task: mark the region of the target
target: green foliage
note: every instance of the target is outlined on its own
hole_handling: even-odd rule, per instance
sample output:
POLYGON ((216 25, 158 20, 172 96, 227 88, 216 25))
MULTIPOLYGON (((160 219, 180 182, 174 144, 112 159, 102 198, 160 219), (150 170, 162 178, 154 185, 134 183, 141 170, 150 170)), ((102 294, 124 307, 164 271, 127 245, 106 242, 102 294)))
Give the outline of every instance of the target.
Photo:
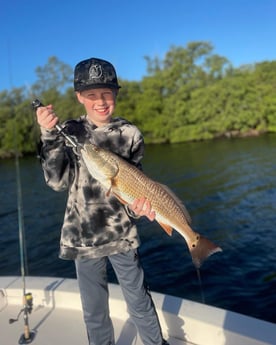
MULTIPOLYGON (((119 91, 115 116, 125 117, 140 128, 147 143, 160 143, 167 142, 172 143, 211 139, 223 136, 227 137, 253 135, 268 132, 276 132, 276 61, 266 61, 251 65, 241 66, 235 69, 226 58, 213 53, 213 46, 208 42, 199 42, 189 42, 186 47, 174 46, 168 51, 163 59, 146 57, 148 75, 140 81, 119 80, 122 87, 119 91)), ((77 101, 72 86, 72 68, 60 61, 55 57, 50 57, 46 65, 36 69, 38 80, 31 86, 27 96, 25 88, 17 88, 10 91, 0 92, 0 157, 7 157, 13 155, 16 151, 22 154, 27 154, 35 152, 36 142, 38 141, 39 129, 35 120, 35 115, 30 106, 30 97, 39 97, 44 104, 53 104, 61 121, 77 117, 83 113, 83 108, 77 101)))
POLYGON ((130 121, 135 121, 137 120, 135 115, 136 113, 138 103, 139 104, 138 100, 140 96, 141 92, 141 87, 139 82, 133 81, 126 81, 120 80, 118 84, 123 85, 118 94, 117 99, 116 109, 115 116, 124 117, 128 119, 130 121))

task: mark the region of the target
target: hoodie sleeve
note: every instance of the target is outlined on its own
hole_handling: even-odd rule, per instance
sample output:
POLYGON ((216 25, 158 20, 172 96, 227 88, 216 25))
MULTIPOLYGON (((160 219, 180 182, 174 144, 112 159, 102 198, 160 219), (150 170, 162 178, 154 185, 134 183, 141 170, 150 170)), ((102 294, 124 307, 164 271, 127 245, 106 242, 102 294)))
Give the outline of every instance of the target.
POLYGON ((73 150, 65 145, 65 139, 59 134, 57 130, 48 130, 41 128, 41 144, 40 157, 46 183, 53 189, 56 191, 63 191, 67 189, 69 185, 71 172, 72 171, 70 168, 71 164, 70 151, 73 150))
POLYGON ((144 141, 143 137, 141 133, 137 128, 133 137, 133 141, 131 150, 130 157, 129 158, 131 163, 135 165, 138 169, 142 170, 142 161, 144 154, 144 141))

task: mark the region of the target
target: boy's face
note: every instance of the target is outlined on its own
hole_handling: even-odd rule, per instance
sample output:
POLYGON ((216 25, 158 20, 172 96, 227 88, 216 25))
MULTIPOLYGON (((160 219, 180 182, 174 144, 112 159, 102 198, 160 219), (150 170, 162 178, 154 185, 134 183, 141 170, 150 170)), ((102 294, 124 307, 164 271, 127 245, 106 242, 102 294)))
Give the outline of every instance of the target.
POLYGON ((114 112, 116 103, 116 95, 117 91, 112 89, 106 88, 98 88, 96 89, 91 89, 80 92, 76 92, 77 97, 79 102, 84 105, 89 119, 98 127, 109 123, 112 116, 114 112))

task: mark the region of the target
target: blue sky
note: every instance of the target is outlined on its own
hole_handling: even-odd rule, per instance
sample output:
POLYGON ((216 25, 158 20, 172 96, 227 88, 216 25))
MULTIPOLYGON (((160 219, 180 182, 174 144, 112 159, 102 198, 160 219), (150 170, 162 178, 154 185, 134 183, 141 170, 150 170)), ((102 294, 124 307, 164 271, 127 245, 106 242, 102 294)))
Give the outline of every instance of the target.
POLYGON ((214 47, 213 52, 227 58, 235 66, 276 59, 276 0, 173 0, 169 1, 155 0, 85 0, 79 1, 63 0, 11 0, 2 2, 0 12, 0 91, 14 87, 31 86, 36 80, 35 68, 46 64, 49 57, 54 56, 73 67, 81 60, 91 57, 99 57, 108 60, 114 64, 120 77, 129 80, 140 80, 147 73, 144 56, 163 58, 166 53, 173 45, 185 47, 190 41, 209 41, 214 47))

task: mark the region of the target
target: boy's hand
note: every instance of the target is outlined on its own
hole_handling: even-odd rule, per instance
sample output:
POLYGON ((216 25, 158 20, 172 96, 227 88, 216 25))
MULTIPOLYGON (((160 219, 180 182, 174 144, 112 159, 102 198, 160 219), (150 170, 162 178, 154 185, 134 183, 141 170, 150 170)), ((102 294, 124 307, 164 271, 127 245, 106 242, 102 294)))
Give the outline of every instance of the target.
POLYGON ((46 129, 53 129, 58 122, 59 120, 55 113, 52 105, 49 105, 45 107, 39 107, 36 112, 37 117, 37 121, 40 126, 46 129))
POLYGON ((143 198, 135 199, 132 205, 129 205, 129 208, 138 216, 145 216, 151 221, 153 221, 154 220, 156 216, 155 211, 152 210, 150 201, 144 197, 143 198))

